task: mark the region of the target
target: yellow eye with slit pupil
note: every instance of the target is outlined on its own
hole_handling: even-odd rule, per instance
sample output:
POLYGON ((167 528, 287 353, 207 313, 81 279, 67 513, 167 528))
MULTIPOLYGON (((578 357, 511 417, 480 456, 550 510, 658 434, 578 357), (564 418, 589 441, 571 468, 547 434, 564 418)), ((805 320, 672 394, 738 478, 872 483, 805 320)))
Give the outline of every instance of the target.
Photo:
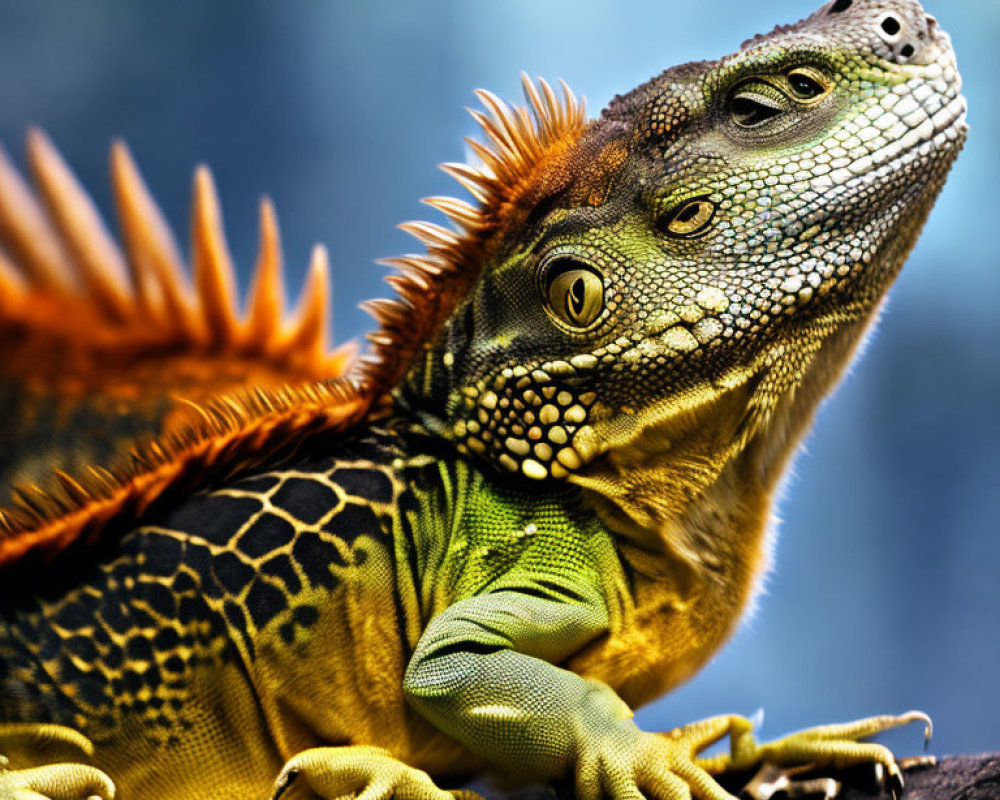
POLYGON ((790 70, 787 76, 790 88, 797 99, 805 102, 816 101, 826 96, 828 89, 823 76, 816 70, 805 67, 790 70))
POLYGON ((559 258, 550 267, 550 279, 548 291, 548 304, 553 314, 564 323, 576 328, 586 328, 595 322, 603 311, 604 301, 604 289, 602 279, 594 270, 584 267, 572 259, 559 258))
POLYGON ((715 208, 713 204, 704 198, 698 198, 682 204, 668 214, 661 220, 660 225, 661 230, 668 235, 681 238, 690 238, 698 235, 706 230, 714 218, 715 208))

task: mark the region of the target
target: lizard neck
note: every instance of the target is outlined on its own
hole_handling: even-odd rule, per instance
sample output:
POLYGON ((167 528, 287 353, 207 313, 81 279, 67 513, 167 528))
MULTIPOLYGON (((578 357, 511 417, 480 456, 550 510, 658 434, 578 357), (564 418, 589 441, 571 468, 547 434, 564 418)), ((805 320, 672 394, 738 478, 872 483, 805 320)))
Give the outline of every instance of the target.
POLYGON ((636 424, 629 439, 610 448, 569 480, 583 487, 588 500, 612 529, 637 548, 655 555, 664 566, 645 570, 652 576, 663 570, 674 576, 679 561, 709 580, 732 573, 731 559, 744 555, 739 540, 750 536, 742 509, 749 509, 752 497, 766 497, 769 501, 821 401, 839 379, 877 313, 877 308, 846 324, 832 315, 820 316, 808 324, 812 331, 790 330, 798 349, 775 344, 762 361, 736 380, 720 382, 701 391, 705 402, 689 402, 682 414, 662 414, 636 424), (802 342, 817 342, 807 351, 802 342))
POLYGON ((468 330, 472 327, 472 308, 470 303, 462 303, 442 326, 436 337, 413 361, 403 379, 393 391, 393 397, 399 410, 417 420, 426 431, 446 439, 452 439, 451 431, 460 397, 455 388, 461 383, 457 375, 462 364, 470 358, 468 330))
MULTIPOLYGON (((632 446, 608 452, 571 480, 584 486, 584 498, 618 539, 621 556, 633 578, 635 613, 631 631, 610 648, 636 651, 635 637, 642 639, 640 651, 652 654, 613 681, 626 701, 637 706, 654 699, 694 674, 732 634, 756 593, 770 564, 772 499, 779 482, 820 401, 844 371, 875 313, 866 320, 837 329, 802 367, 796 387, 765 412, 760 406, 760 396, 773 396, 781 375, 765 374, 721 395, 689 417, 684 428, 666 426, 645 431, 632 446)), ((607 653, 591 653, 580 660, 580 667, 603 677, 607 653)))

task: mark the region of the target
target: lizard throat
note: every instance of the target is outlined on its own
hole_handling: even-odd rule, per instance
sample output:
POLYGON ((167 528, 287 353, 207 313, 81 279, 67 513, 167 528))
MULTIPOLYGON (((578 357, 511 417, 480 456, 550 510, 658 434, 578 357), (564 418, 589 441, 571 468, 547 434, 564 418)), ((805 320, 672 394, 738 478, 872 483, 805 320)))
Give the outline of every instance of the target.
POLYGON ((877 315, 877 309, 845 311, 839 308, 789 330, 749 366, 732 369, 717 380, 668 403, 657 404, 623 425, 619 420, 610 431, 597 429, 594 437, 603 435, 603 450, 568 480, 582 487, 587 501, 610 528, 644 556, 641 571, 652 579, 685 565, 692 580, 691 591, 704 580, 723 579, 746 547, 761 553, 772 494, 822 398, 838 380, 877 315), (789 346, 788 337, 795 337, 796 347, 789 346))

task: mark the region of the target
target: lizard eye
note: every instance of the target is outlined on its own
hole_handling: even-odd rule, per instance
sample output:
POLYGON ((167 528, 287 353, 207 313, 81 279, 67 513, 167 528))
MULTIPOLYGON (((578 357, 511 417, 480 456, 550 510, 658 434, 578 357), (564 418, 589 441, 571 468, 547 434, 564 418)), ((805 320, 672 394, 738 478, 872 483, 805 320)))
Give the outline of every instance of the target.
POLYGON ((732 119, 736 125, 746 128, 756 127, 784 113, 783 109, 772 100, 759 93, 748 90, 741 90, 732 97, 729 104, 729 111, 732 119))
POLYGON ((714 217, 716 207, 706 198, 696 198, 685 201, 669 211, 658 221, 657 226, 661 232, 674 238, 694 238, 706 232, 714 217))
POLYGON ((827 89, 819 74, 814 70, 807 68, 797 68, 790 71, 787 75, 790 88, 797 99, 806 101, 815 100, 827 94, 827 89))
POLYGON ((604 308, 604 289, 602 276, 590 265, 570 257, 558 256, 550 261, 546 267, 547 299, 549 309, 561 322, 575 328, 587 328, 597 320, 604 308))

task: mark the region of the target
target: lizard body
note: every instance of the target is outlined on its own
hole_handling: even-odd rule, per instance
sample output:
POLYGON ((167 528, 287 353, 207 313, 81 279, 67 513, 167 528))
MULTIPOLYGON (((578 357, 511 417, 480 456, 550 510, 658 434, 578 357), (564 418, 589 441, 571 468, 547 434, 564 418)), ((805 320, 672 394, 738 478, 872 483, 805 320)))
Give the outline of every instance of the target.
MULTIPOLYGON (((452 529, 442 472, 453 486, 471 477, 460 462, 434 459, 425 436, 417 453, 393 432, 378 428, 319 456, 300 460, 293 469, 269 471, 195 498, 128 534, 83 576, 74 571, 39 598, 16 587, 5 592, 2 646, 9 681, 33 688, 33 697, 6 696, 3 715, 41 718, 83 730, 97 745, 100 765, 111 774, 128 776, 142 764, 135 791, 139 797, 162 788, 165 774, 175 771, 178 796, 199 795, 208 781, 223 796, 242 797, 271 783, 285 758, 322 742, 366 741, 412 757, 418 749, 417 718, 402 701, 402 675, 406 660, 429 617, 446 605, 450 592, 435 577, 454 579, 464 551, 457 549, 441 565, 452 529), (188 738, 210 719, 214 736, 188 738), (206 766, 177 772, 175 763, 206 766), (359 691, 343 691, 345 678, 359 691)), ((421 734, 434 737, 425 722, 421 734)))
POLYGON ((849 362, 918 234, 965 136, 964 105, 950 41, 914 0, 835 0, 804 21, 750 41, 729 58, 674 68, 614 102, 589 125, 574 100, 526 83, 533 118, 484 92, 482 169, 450 166, 482 205, 432 198, 461 230, 412 224, 429 254, 399 259, 401 303, 376 305, 375 360, 325 388, 225 400, 203 412, 212 436, 173 429, 131 468, 55 502, 38 500, 9 517, 0 662, 0 738, 17 770, 0 774, 0 792, 45 791, 67 775, 46 764, 44 738, 57 750, 79 741, 26 723, 54 724, 81 731, 94 746, 93 766, 77 766, 69 787, 106 795, 105 771, 125 796, 264 797, 279 772, 277 791, 433 800, 448 797, 428 779, 494 766, 534 778, 573 777, 580 797, 725 798, 709 773, 758 761, 893 764, 889 751, 856 739, 916 717, 877 718, 757 746, 740 718, 716 718, 662 736, 639 731, 630 712, 694 674, 732 633, 766 569, 770 498, 817 406, 849 362), (41 589, 30 569, 10 571, 25 555, 50 559, 41 589), (729 732, 731 756, 695 761, 697 753, 729 732), (76 554, 105 527, 83 565, 76 554), (204 487, 182 476, 205 467, 204 487))

